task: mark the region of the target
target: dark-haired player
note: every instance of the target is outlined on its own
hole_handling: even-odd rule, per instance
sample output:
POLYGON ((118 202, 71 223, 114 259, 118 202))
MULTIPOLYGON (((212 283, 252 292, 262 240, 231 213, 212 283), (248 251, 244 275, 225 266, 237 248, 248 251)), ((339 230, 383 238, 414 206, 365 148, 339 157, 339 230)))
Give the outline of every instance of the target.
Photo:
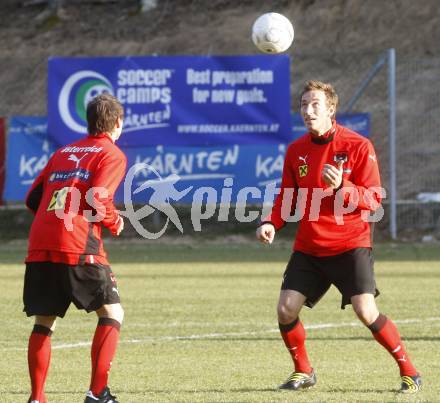
POLYGON ((92 370, 90 387, 84 402, 116 402, 115 397, 111 395, 107 383, 111 363, 115 353, 124 312, 121 306, 116 281, 108 262, 101 237, 102 227, 106 227, 115 236, 119 235, 125 223, 113 204, 113 195, 125 174, 126 157, 114 143, 120 137, 123 123, 123 108, 116 98, 108 94, 96 96, 87 106, 88 136, 55 152, 42 172, 34 182, 26 197, 26 205, 35 215, 30 232, 23 296, 24 310, 28 316, 35 316, 35 324, 29 339, 28 360, 32 391, 29 401, 42 403, 47 401, 43 390, 50 363, 51 347, 51 337, 57 317, 63 317, 72 301, 77 308, 96 312, 99 318, 91 349, 92 370))

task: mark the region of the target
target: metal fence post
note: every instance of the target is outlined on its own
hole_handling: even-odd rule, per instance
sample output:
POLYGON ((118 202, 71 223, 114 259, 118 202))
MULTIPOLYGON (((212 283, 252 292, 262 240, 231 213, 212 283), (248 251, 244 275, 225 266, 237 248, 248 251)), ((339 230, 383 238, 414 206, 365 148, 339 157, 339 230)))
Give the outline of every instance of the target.
POLYGON ((390 193, 390 235, 393 240, 397 238, 397 198, 396 175, 396 58, 395 49, 393 48, 388 50, 388 91, 389 113, 389 169, 390 181, 389 185, 390 193))

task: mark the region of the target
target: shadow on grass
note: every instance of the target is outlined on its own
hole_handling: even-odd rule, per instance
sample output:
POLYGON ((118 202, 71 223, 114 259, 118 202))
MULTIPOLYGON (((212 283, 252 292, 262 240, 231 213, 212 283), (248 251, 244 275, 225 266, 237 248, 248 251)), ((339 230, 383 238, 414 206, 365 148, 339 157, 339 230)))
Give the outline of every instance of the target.
MULTIPOLYGON (((58 395, 69 394, 67 395, 81 394, 85 395, 84 389, 73 391, 75 390, 68 390, 70 391, 62 390, 47 390, 46 388, 45 393, 47 395, 58 395)), ((29 385, 29 390, 24 391, 18 390, 9 391, 5 392, 11 395, 22 395, 26 396, 26 400, 29 397, 30 393, 30 387, 29 385)))
MULTIPOLYGON (((203 241, 194 239, 187 244, 158 244, 153 241, 143 244, 112 244, 107 247, 112 262, 172 263, 195 262, 254 262, 258 263, 275 262, 286 265, 291 253, 291 242, 284 242, 269 246, 250 241, 243 243, 231 241, 227 242, 219 240, 218 244, 212 243, 204 243, 203 241)), ((426 262, 440 261, 440 247, 429 245, 411 245, 401 244, 391 247, 385 244, 378 246, 374 249, 376 264, 383 262, 426 262)), ((408 275, 416 277, 423 276, 438 277, 431 272, 416 270, 408 275)), ((398 276, 397 272, 389 272, 380 275, 391 277, 398 276)))
POLYGON ((197 274, 190 273, 186 274, 181 272, 176 274, 172 273, 168 273, 154 274, 146 273, 143 275, 136 273, 131 274, 126 272, 122 274, 118 275, 117 269, 115 271, 119 278, 140 280, 144 279, 149 280, 157 280, 170 278, 175 279, 240 279, 238 278, 249 279, 261 278, 266 279, 273 277, 279 279, 280 277, 279 273, 275 272, 270 273, 254 273, 250 274, 246 273, 235 273, 231 272, 223 273, 213 273, 207 270, 203 273, 197 274))
MULTIPOLYGON (((205 263, 238 263, 245 262, 261 264, 269 263, 282 266, 286 265, 291 253, 291 241, 281 240, 270 246, 260 244, 255 240, 248 239, 244 242, 235 241, 232 237, 229 241, 226 236, 215 241, 205 242, 201 239, 191 238, 180 241, 176 239, 168 239, 156 241, 122 239, 120 240, 104 241, 105 246, 112 264, 119 263, 189 263, 194 262, 205 263)), ((436 245, 406 244, 380 244, 375 247, 375 254, 376 266, 384 262, 440 262, 440 248, 436 245)), ((5 263, 11 263, 22 264, 27 252, 27 241, 23 241, 10 244, 6 243, 0 246, 0 262, 5 263)), ((434 272, 420 269, 404 274, 410 277, 440 278, 440 270, 434 272)), ((402 275, 398 270, 388 270, 380 275, 384 277, 397 277, 402 275)))
POLYGON ((264 392, 281 392, 275 387, 273 388, 248 388, 226 389, 175 389, 177 388, 169 389, 153 389, 137 390, 123 391, 115 389, 114 392, 115 394, 119 393, 130 394, 139 394, 152 393, 159 394, 182 393, 193 394, 216 393, 241 393, 264 392))
MULTIPOLYGON (((115 393, 134 394, 143 394, 147 393, 160 394, 180 393, 189 394, 222 393, 232 394, 261 392, 278 393, 281 395, 291 396, 288 394, 301 394, 302 397, 309 392, 306 390, 295 391, 281 390, 276 387, 268 388, 270 387, 262 388, 254 387, 256 388, 243 388, 221 389, 217 388, 207 389, 157 389, 134 390, 128 391, 114 390, 115 393)), ((357 389, 353 388, 349 389, 341 389, 329 388, 327 389, 314 389, 314 391, 318 391, 321 393, 361 393, 369 394, 374 393, 397 393, 396 389, 373 389, 369 388, 363 389, 357 389)))
MULTIPOLYGON (((128 394, 141 395, 147 393, 163 394, 178 393, 196 394, 211 393, 241 393, 264 392, 274 392, 282 394, 293 393, 290 391, 284 391, 277 388, 279 387, 257 387, 253 388, 249 387, 247 388, 237 388, 227 389, 229 388, 221 389, 217 388, 207 389, 178 389, 174 388, 170 389, 162 388, 164 389, 153 389, 149 388, 140 390, 130 390, 112 389, 112 393, 117 394, 128 394)), ((378 389, 364 388, 366 389, 356 388, 347 389, 339 388, 319 389, 319 391, 323 393, 369 393, 367 394, 376 393, 397 393, 396 389, 378 389)), ((84 390, 61 390, 47 390, 45 391, 47 395, 83 394, 84 390)), ((23 395, 28 396, 30 392, 26 391, 8 391, 7 393, 11 395, 23 395)), ((300 391, 300 393, 307 393, 307 391, 300 391)))
MULTIPOLYGON (((342 393, 340 394, 349 393, 363 393, 367 394, 376 393, 393 393, 397 395, 398 395, 397 389, 373 389, 369 388, 363 389, 357 389, 353 388, 349 389, 342 389, 328 388, 330 389, 325 390, 325 392, 330 393, 342 393)), ((400 395, 402 396, 404 395, 399 394, 400 395)))
MULTIPOLYGON (((262 337, 220 337, 202 338, 198 339, 187 337, 189 338, 182 338, 182 341, 190 340, 192 342, 217 342, 252 341, 256 342, 263 341, 277 342, 282 338, 275 332, 273 337, 268 336, 262 337)), ((316 337, 312 336, 308 336, 306 340, 321 341, 358 341, 373 342, 375 338, 366 336, 340 336, 342 337, 334 336, 316 337)), ((416 336, 414 337, 402 337, 403 341, 440 341, 440 336, 435 337, 433 336, 424 336, 420 337, 416 336)))
MULTIPOLYGON (((255 272, 251 274, 245 273, 228 271, 224 273, 215 273, 207 269, 205 272, 196 274, 192 273, 186 273, 181 271, 176 273, 166 272, 158 274, 156 273, 152 274, 147 272, 145 274, 135 273, 130 273, 126 272, 117 276, 121 278, 132 279, 165 279, 169 278, 176 279, 222 279, 241 278, 245 279, 266 278, 274 277, 279 278, 280 276, 278 271, 268 268, 267 272, 261 273, 255 272)), ((396 273, 382 272, 376 276, 379 278, 405 278, 430 279, 428 278, 436 279, 440 279, 440 267, 437 273, 425 273, 421 272, 407 273, 396 273)), ((281 265, 277 267, 271 266, 278 270, 281 265)))
MULTIPOLYGON (((155 393, 159 394, 162 393, 167 394, 179 392, 180 393, 236 393, 259 392, 278 392, 278 388, 250 388, 228 389, 202 389, 198 390, 194 389, 178 389, 174 388, 170 389, 153 389, 131 390, 123 390, 115 388, 114 390, 112 387, 112 394, 123 394, 130 394, 141 395, 147 393, 155 393)), ((44 392, 48 395, 85 394, 83 390, 61 390, 47 390, 44 392)), ((29 395, 29 391, 7 391, 8 394, 13 395, 23 395, 27 397, 29 395)))
MULTIPOLYGON (((322 337, 316 337, 311 336, 307 337, 308 340, 325 341, 333 341, 331 340, 338 341, 342 340, 347 341, 351 340, 362 341, 370 341, 375 340, 371 337, 344 336, 340 337, 336 336, 322 337)), ((404 341, 440 341, 440 336, 434 337, 436 336, 411 336, 409 337, 402 337, 403 342, 404 341)))

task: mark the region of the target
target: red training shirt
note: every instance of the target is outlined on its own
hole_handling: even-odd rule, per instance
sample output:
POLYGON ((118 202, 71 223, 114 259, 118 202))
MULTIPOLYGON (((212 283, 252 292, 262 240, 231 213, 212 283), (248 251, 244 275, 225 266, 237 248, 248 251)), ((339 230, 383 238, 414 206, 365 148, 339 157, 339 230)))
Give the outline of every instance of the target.
POLYGON ((308 133, 290 144, 286 152, 282 177, 281 190, 275 201, 270 215, 262 220, 264 222, 271 222, 277 231, 284 226, 289 215, 304 213, 300 220, 293 250, 317 256, 329 256, 339 254, 357 247, 372 247, 370 223, 366 222, 364 215, 379 208, 381 199, 379 170, 374 148, 369 140, 351 130, 335 123, 330 131, 323 136, 315 136, 308 133), (342 190, 336 193, 326 185, 322 177, 322 170, 325 163, 337 166, 337 160, 344 160, 342 190), (341 215, 341 209, 335 208, 335 204, 351 212, 341 215), (298 198, 299 191, 307 195, 298 198), (355 192, 350 199, 350 191, 355 192))
POLYGON ((126 157, 107 134, 92 135, 59 149, 53 154, 45 168, 35 180, 26 197, 26 206, 36 214, 30 230, 28 253, 26 262, 49 261, 74 265, 86 263, 108 264, 101 237, 102 226, 106 227, 115 235, 121 219, 113 203, 113 195, 125 174, 126 166, 126 157), (100 193, 90 191, 86 202, 87 190, 100 187, 100 193), (93 222, 93 216, 99 216, 99 222, 93 222), (70 215, 67 220, 57 217, 64 215, 70 215))

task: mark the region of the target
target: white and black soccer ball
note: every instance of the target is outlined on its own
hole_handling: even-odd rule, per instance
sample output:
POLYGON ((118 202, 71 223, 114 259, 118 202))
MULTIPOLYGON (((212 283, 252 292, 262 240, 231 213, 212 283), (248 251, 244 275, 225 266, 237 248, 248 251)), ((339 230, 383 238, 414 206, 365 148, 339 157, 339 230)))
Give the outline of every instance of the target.
POLYGON ((264 53, 274 54, 286 51, 292 44, 294 37, 294 29, 292 23, 283 15, 275 12, 271 12, 262 15, 255 20, 252 29, 252 39, 257 48, 264 53))

